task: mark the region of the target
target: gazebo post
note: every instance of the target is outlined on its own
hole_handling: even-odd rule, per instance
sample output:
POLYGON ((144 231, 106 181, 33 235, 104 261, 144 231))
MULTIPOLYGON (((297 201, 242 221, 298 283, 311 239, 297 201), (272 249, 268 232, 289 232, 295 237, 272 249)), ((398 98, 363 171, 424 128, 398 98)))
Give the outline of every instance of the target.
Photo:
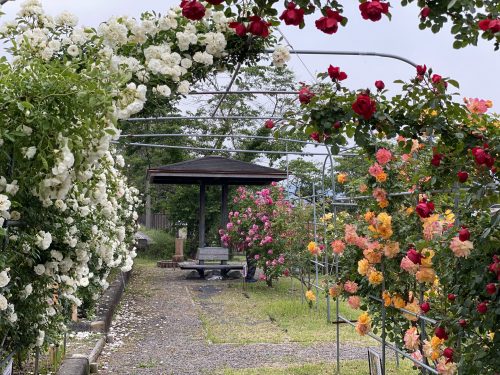
POLYGON ((145 216, 145 224, 146 228, 150 229, 152 227, 151 218, 151 195, 150 188, 151 190, 150 184, 149 177, 146 182, 146 195, 145 216))
POLYGON ((226 228, 226 225, 228 221, 228 184, 222 184, 221 195, 221 228, 224 229, 226 228))
POLYGON ((205 247, 205 213, 206 193, 206 186, 204 182, 200 182, 199 206, 199 247, 205 247))

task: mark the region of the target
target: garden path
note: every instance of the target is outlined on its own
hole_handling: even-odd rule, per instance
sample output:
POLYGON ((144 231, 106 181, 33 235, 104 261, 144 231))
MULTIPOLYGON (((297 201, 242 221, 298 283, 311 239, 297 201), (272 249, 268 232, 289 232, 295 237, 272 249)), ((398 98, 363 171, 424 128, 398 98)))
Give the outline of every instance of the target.
MULTIPOLYGON (((100 358, 99 374, 146 374, 150 375, 181 374, 209 374, 218 369, 229 368, 253 368, 267 366, 280 366, 311 362, 334 362, 336 350, 334 343, 315 343, 307 346, 299 343, 292 343, 212 344, 205 337, 203 322, 198 315, 204 304, 193 298, 194 294, 206 289, 207 284, 218 286, 226 282, 218 281, 208 281, 186 280, 184 271, 142 266, 133 271, 133 275, 115 318, 110 332, 114 339, 112 343, 107 344, 100 358)), ((341 348, 341 359, 353 359, 366 358, 366 348, 358 346, 349 347, 343 344, 341 348)))

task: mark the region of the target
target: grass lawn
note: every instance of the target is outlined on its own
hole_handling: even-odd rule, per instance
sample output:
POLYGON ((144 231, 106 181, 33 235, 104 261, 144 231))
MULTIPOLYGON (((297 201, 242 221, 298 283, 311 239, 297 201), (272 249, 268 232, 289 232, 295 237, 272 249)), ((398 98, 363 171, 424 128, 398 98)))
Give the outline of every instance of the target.
MULTIPOLYGON (((307 364, 284 367, 269 367, 245 369, 225 369, 214 372, 213 375, 299 375, 336 375, 336 363, 317 363, 315 364, 307 364)), ((359 360, 341 361, 341 375, 367 375, 369 370, 367 361, 359 360)), ((386 374, 391 375, 415 375, 420 373, 416 370, 413 371, 410 360, 401 360, 398 369, 393 361, 388 362, 386 374)))
MULTIPOLYGON (((262 282, 247 284, 244 291, 241 283, 233 283, 223 287, 223 291, 210 296, 209 300, 199 298, 201 318, 207 335, 207 339, 214 343, 238 343, 236 344, 297 342, 305 345, 316 342, 336 342, 336 326, 326 321, 327 313, 326 300, 321 290, 318 299, 318 310, 314 305, 311 310, 307 303, 301 301, 302 292, 300 284, 297 280, 293 281, 289 278, 282 278, 273 288, 269 288, 262 282)), ((368 337, 360 337, 349 325, 344 324, 340 326, 340 342, 348 342, 364 346, 376 345, 376 341, 368 337)), ((340 313, 350 319, 356 319, 360 312, 353 310, 345 303, 340 302, 340 313)), ((331 318, 335 318, 335 302, 331 300, 331 318)))

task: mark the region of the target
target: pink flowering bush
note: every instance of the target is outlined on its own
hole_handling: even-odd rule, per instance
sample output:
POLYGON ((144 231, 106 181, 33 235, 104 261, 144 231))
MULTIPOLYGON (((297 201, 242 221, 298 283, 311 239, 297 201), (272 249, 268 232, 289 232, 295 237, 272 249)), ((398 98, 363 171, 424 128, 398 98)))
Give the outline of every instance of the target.
POLYGON ((297 210, 284 197, 283 188, 274 183, 271 186, 254 192, 242 187, 238 187, 236 195, 233 199, 234 208, 229 214, 229 221, 224 229, 220 230, 221 239, 224 245, 229 247, 238 252, 246 252, 251 255, 263 271, 263 278, 270 287, 273 281, 283 275, 287 276, 290 274, 291 254, 294 249, 304 248, 307 237, 298 235, 299 225, 294 225, 297 221, 297 210))

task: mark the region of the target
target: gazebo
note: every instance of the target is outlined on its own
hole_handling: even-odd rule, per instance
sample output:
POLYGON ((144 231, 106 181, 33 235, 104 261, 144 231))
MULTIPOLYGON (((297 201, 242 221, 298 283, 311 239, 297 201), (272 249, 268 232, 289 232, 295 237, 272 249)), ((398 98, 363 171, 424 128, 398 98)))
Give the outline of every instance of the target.
POLYGON ((206 185, 222 185, 221 200, 221 227, 225 227, 228 219, 228 189, 229 185, 266 185, 274 181, 280 181, 287 178, 287 173, 277 169, 254 164, 219 156, 206 156, 198 159, 147 169, 147 178, 148 184, 170 184, 199 185, 199 247, 205 247, 205 212, 206 190, 206 185))

